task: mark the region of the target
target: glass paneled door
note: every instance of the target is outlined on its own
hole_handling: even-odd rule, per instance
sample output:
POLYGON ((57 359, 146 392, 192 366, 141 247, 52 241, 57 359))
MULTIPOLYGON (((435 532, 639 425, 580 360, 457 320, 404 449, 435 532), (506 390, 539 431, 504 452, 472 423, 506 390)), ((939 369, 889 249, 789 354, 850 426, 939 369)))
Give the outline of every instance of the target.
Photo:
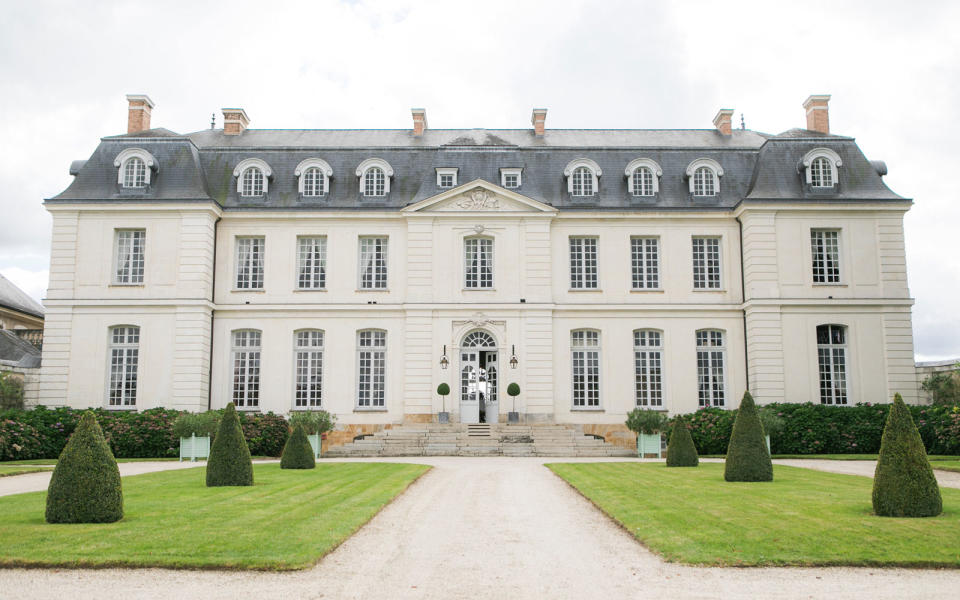
POLYGON ((460 351, 460 422, 465 423, 496 423, 499 415, 498 390, 498 370, 496 344, 492 336, 482 331, 473 331, 464 337, 460 351))

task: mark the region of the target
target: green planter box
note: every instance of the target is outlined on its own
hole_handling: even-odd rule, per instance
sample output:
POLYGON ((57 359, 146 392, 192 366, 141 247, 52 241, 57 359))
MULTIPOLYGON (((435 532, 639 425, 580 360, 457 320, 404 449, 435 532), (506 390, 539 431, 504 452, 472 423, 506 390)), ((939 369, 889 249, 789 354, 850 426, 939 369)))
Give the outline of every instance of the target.
POLYGON ((312 434, 307 436, 311 446, 314 453, 315 458, 320 458, 322 449, 322 441, 321 434, 312 434))
POLYGON ((188 438, 180 437, 180 462, 186 459, 193 461, 200 459, 208 459, 210 451, 210 437, 206 436, 198 437, 194 435, 188 438))
POLYGON ((657 459, 662 458, 661 443, 661 433, 649 434, 640 433, 637 437, 637 449, 638 457, 643 458, 648 454, 655 454, 657 459))

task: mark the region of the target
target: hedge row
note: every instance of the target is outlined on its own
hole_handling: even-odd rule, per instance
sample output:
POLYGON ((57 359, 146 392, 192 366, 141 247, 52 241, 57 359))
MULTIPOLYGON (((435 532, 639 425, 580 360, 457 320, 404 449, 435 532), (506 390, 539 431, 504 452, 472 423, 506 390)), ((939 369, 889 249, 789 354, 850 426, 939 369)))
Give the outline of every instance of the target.
MULTIPOLYGON (((0 412, 0 460, 58 458, 84 411, 67 408, 49 409, 41 406, 30 410, 8 410, 0 412)), ((138 412, 97 409, 93 411, 115 458, 158 458, 179 456, 179 440, 173 433, 173 423, 181 411, 158 408, 138 412)), ((280 456, 288 435, 288 424, 282 416, 271 413, 241 413, 239 417, 251 454, 265 456, 280 456)))

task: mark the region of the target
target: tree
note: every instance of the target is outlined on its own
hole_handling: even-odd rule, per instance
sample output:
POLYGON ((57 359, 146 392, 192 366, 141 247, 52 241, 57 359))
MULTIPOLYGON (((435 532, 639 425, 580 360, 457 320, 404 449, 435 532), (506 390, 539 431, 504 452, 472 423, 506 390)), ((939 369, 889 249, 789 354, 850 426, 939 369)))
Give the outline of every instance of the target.
POLYGON ((682 418, 678 417, 674 419, 673 427, 667 449, 666 467, 696 467, 699 463, 699 458, 692 437, 688 428, 682 418))
POLYGON ((666 415, 659 411, 637 408, 627 414, 626 426, 632 431, 639 434, 652 435, 663 431, 666 427, 668 423, 668 419, 666 415))
POLYGON ((253 473, 251 456, 241 428, 235 405, 231 402, 227 406, 221 419, 219 429, 212 445, 206 471, 206 483, 208 487, 227 486, 253 486, 253 473))
POLYGON ((313 451, 302 424, 297 424, 294 428, 293 432, 286 442, 281 459, 281 469, 312 469, 316 467, 316 463, 313 451))
POLYGON ((113 523, 123 518, 123 499, 121 479, 117 463, 92 412, 85 411, 59 458, 48 487, 45 518, 48 523, 113 523))
POLYGON ((743 396, 733 428, 726 455, 724 477, 727 482, 748 482, 773 481, 772 463, 766 445, 765 436, 756 405, 748 390, 743 396))
POLYGON ((450 392, 450 388, 448 384, 444 382, 438 385, 437 392, 442 398, 443 405, 442 406, 442 412, 446 412, 445 409, 445 398, 450 392))
POLYGON ((934 404, 953 404, 960 403, 960 363, 957 363, 952 371, 943 371, 933 373, 924 379, 922 383, 922 389, 930 394, 934 404))
POLYGON ((923 517, 939 515, 942 511, 942 499, 938 485, 925 451, 921 438, 910 413, 898 392, 888 415, 881 441, 881 446, 874 477, 872 500, 874 511, 878 516, 907 517, 923 517))

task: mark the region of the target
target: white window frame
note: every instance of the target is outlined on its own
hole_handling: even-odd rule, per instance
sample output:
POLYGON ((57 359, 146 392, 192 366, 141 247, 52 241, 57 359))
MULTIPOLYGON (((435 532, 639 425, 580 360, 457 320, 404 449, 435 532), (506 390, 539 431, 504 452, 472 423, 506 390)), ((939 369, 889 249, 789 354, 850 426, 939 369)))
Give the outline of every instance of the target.
POLYGON ((367 235, 358 237, 358 290, 387 291, 389 283, 389 237, 385 235, 367 235), (372 268, 369 284, 365 284, 365 269, 364 260, 366 243, 373 243, 372 268), (376 246, 379 239, 382 268, 377 263, 376 246))
POLYGON ((146 229, 142 228, 131 228, 129 229, 115 229, 113 252, 113 271, 112 284, 119 286, 138 286, 144 284, 145 273, 146 229), (126 258, 122 255, 127 252, 125 241, 129 235, 129 254, 126 258), (139 248, 139 255, 135 252, 139 248))
POLYGON ((572 410, 602 410, 602 370, 603 366, 601 351, 600 331, 595 329, 573 329, 570 334, 571 396, 571 404, 572 410), (578 373, 581 369, 582 382, 578 384, 578 373), (578 368, 578 354, 583 354, 579 359, 582 364, 578 368), (591 366, 595 366, 595 372, 592 372, 591 366), (582 395, 578 395, 578 388, 583 388, 579 391, 582 395), (596 402, 590 403, 592 399, 596 402))
POLYGON ((633 333, 634 345, 634 386, 635 406, 642 409, 657 410, 663 410, 665 405, 665 382, 663 358, 664 354, 664 332, 657 329, 635 329, 633 333))
POLYGON ((523 168, 500 168, 501 182, 501 187, 508 189, 519 189, 522 185, 522 174, 523 168), (507 184, 507 180, 508 176, 516 176, 516 180, 517 182, 515 186, 511 186, 507 184))
POLYGON ((662 169, 656 161, 646 158, 638 158, 630 162, 625 169, 624 173, 627 179, 629 195, 636 197, 649 197, 656 196, 659 192, 659 182, 662 175, 662 169), (635 185, 634 174, 641 168, 648 169, 652 177, 652 193, 648 194, 638 193, 635 185))
POLYGON ((327 162, 319 158, 309 158, 300 162, 295 169, 294 174, 298 179, 298 192, 302 198, 321 198, 325 196, 329 193, 329 180, 333 173, 333 170, 327 162), (323 193, 306 195, 306 186, 307 174, 310 169, 318 169, 322 179, 322 185, 323 193))
POLYGON ((259 198, 267 195, 269 188, 269 182, 272 177, 272 169, 265 161, 255 158, 250 158, 242 161, 236 166, 233 172, 233 176, 237 179, 237 194, 242 197, 247 198, 259 198), (243 190, 244 175, 250 168, 256 168, 260 170, 263 178, 263 188, 261 194, 244 195, 243 190))
POLYGON ((817 366, 820 404, 843 406, 849 405, 850 396, 848 367, 849 363, 848 347, 849 327, 845 325, 834 323, 818 325, 815 329, 817 348, 817 366), (821 343, 819 330, 823 327, 827 328, 827 343, 821 343), (842 336, 842 341, 838 343, 833 342, 833 335, 834 329, 839 330, 842 336))
POLYGON ((141 327, 134 325, 116 325, 108 328, 107 376, 106 395, 106 408, 116 410, 136 410, 139 376, 139 351, 141 327))
POLYGON ((370 158, 363 161, 356 169, 356 175, 359 179, 360 192, 363 197, 384 197, 390 194, 391 181, 394 174, 394 169, 385 160, 378 158, 370 158), (384 179, 384 190, 382 195, 375 194, 371 195, 366 194, 366 177, 367 171, 374 167, 378 167, 383 171, 384 179))
POLYGON ((305 235, 297 237, 297 271, 296 290, 326 290, 327 253, 327 235, 305 235))
POLYGON ((155 158, 147 151, 141 148, 127 148, 122 151, 115 157, 114 166, 118 168, 118 178, 117 183, 125 189, 143 189, 151 184, 151 175, 153 171, 158 171, 158 164, 155 158), (126 163, 135 158, 142 160, 145 168, 143 186, 125 186, 125 177, 126 163))
POLYGON ((260 291, 264 289, 265 277, 265 236, 235 236, 235 250, 234 291, 260 291), (243 256, 243 247, 248 241, 252 246, 248 252, 253 253, 254 250, 259 250, 258 255, 243 256), (242 280, 241 277, 245 275, 250 275, 242 280), (249 269, 248 273, 244 273, 244 269, 249 269))
POLYGON ((839 181, 839 168, 843 164, 840 156, 834 151, 828 148, 815 148, 807 153, 802 160, 802 166, 805 171, 805 180, 808 185, 817 189, 828 189, 835 188, 839 181), (830 168, 831 185, 816 185, 813 175, 813 161, 819 158, 825 158, 830 168))
POLYGON ((639 235, 630 237, 631 277, 631 289, 635 291, 661 290, 660 245, 660 239, 656 236, 648 236, 639 235))
POLYGON ((293 410, 310 410, 323 408, 324 386, 323 368, 324 368, 325 331, 317 329, 299 329, 294 332, 293 340, 294 376, 293 410), (301 385, 307 386, 302 391, 301 385), (302 381, 302 376, 307 376, 302 381))
POLYGON ((239 329, 231 331, 231 367, 232 378, 230 398, 237 410, 259 411, 259 395, 261 384, 262 360, 262 331, 254 329, 239 329))
POLYGON ((727 371, 726 332, 721 329, 700 329, 695 332, 698 399, 698 408, 726 408, 727 386, 727 371), (701 333, 705 335, 706 344, 702 344, 701 333), (702 386, 703 382, 707 384, 706 395, 702 386), (719 344, 712 343, 719 338, 719 344), (719 379, 719 391, 717 387, 717 379, 719 379), (703 380, 704 374, 707 379, 703 380))
POLYGON ((722 236, 692 236, 692 252, 693 290, 698 291, 723 291, 723 251, 722 236), (710 264, 710 257, 711 242, 715 242, 716 251, 715 262, 715 272, 710 264), (698 242, 702 242, 703 248, 702 264, 698 265, 698 242), (698 269, 702 271, 702 278, 698 278, 698 269))
POLYGON ((723 168, 717 161, 707 158, 699 158, 690 163, 686 170, 689 186, 689 193, 696 197, 715 197, 721 194, 720 179, 724 174, 723 168), (713 179, 713 194, 697 194, 695 188, 696 170, 705 167, 712 173, 713 179))
POLYGON ((587 158, 577 158, 567 164, 564 170, 564 175, 567 179, 567 190, 570 195, 577 197, 590 197, 596 195, 599 191, 599 179, 602 174, 602 170, 596 162, 587 158), (574 176, 577 171, 577 169, 586 168, 590 173, 591 193, 587 194, 574 194, 574 176))
POLYGON ((811 246, 811 269, 812 281, 814 285, 843 285, 840 252, 841 230, 834 228, 811 228, 810 232, 811 246), (831 249, 835 255, 830 256, 831 249))
POLYGON ((568 239, 568 249, 569 281, 571 290, 599 290, 599 237, 593 236, 571 235, 568 239), (592 264, 587 251, 589 245, 592 245, 592 264), (575 255, 575 245, 579 246, 577 255, 575 255), (588 244, 590 240, 592 244, 588 244))
POLYGON ((387 370, 387 331, 380 329, 365 329, 357 331, 355 411, 381 411, 386 410, 387 370), (362 389, 365 380, 363 360, 369 360, 369 384, 367 397, 365 397, 362 389), (376 375, 377 361, 379 361, 382 370, 379 382, 376 381, 376 375), (381 387, 379 394, 380 404, 373 404, 378 399, 376 386, 378 383, 381 387), (369 334, 369 343, 365 344, 364 339, 369 334), (365 358, 365 354, 371 355, 365 358))
POLYGON ((494 290, 495 244, 494 238, 487 236, 470 236, 463 239, 464 290, 494 290), (476 246, 474 252, 477 256, 475 269, 471 264, 470 245, 476 246), (484 266, 486 266, 489 277, 484 277, 484 266), (481 248, 487 246, 486 252, 481 248))
POLYGON ((450 189, 456 187, 458 184, 458 168, 436 168, 436 181, 437 187, 444 189, 450 189), (451 178, 451 182, 450 185, 443 185, 442 181, 445 176, 451 178))

